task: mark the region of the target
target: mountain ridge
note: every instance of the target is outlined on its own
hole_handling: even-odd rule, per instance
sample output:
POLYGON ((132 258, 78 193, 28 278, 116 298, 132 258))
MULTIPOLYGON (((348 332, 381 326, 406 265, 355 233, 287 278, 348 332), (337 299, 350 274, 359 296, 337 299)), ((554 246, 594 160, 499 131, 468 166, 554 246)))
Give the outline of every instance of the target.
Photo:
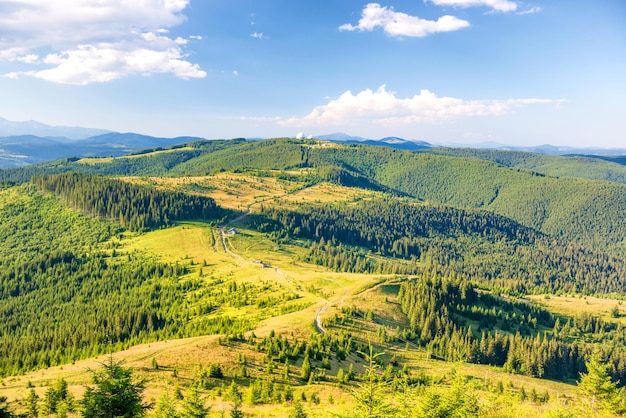
POLYGON ((62 158, 75 157, 118 157, 129 153, 152 148, 167 147, 186 142, 200 140, 204 138, 190 137, 161 138, 133 133, 125 133, 108 132, 82 139, 73 140, 65 137, 43 137, 32 135, 25 135, 0 137, 0 168, 12 168, 47 162, 62 158))
POLYGON ((50 137, 71 139, 82 139, 102 134, 108 133, 113 131, 103 129, 74 126, 53 126, 32 120, 20 122, 12 121, 0 117, 0 137, 27 135, 32 135, 42 137, 50 137))
MULTIPOLYGON (((171 138, 156 137, 132 132, 118 132, 102 129, 73 126, 52 126, 35 121, 14 122, 0 117, 0 168, 11 168, 51 161, 61 158, 76 157, 97 157, 108 156, 117 157, 129 153, 152 148, 167 147, 180 143, 206 139, 201 137, 183 136, 171 138)), ((450 148, 495 150, 500 151, 527 152, 546 155, 563 156, 576 155, 600 157, 623 165, 623 158, 626 154, 626 148, 578 148, 566 146, 556 146, 548 144, 537 146, 513 146, 496 143, 468 144, 434 144, 424 141, 391 136, 377 139, 355 136, 340 132, 314 136, 318 139, 340 143, 380 146, 413 151, 425 151, 450 148)), ((262 140, 259 138, 249 138, 249 140, 262 140)))

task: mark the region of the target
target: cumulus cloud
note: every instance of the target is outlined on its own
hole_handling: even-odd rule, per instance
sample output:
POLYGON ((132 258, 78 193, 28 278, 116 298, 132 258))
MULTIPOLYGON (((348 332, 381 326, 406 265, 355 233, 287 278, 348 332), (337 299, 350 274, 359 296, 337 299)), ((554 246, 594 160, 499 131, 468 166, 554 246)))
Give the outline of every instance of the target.
POLYGON ((370 3, 365 6, 362 12, 362 16, 357 25, 348 24, 344 24, 339 27, 339 31, 372 31, 378 28, 382 28, 388 35, 396 36, 423 37, 434 33, 443 32, 455 31, 469 26, 469 22, 449 15, 442 16, 435 21, 423 19, 403 13, 394 11, 393 7, 384 7, 376 3, 370 3))
POLYGON ((250 36, 254 38, 261 39, 263 39, 265 37, 263 33, 261 32, 253 32, 250 36))
POLYGON ((384 125, 391 125, 421 123, 433 123, 455 118, 485 116, 496 116, 506 114, 518 107, 537 104, 561 104, 563 100, 531 98, 498 100, 466 100, 450 97, 439 97, 428 90, 421 90, 420 93, 408 98, 398 98, 395 92, 387 90, 385 84, 375 91, 367 89, 355 94, 348 90, 338 98, 330 101, 325 105, 315 107, 312 112, 303 117, 296 117, 280 120, 279 125, 292 127, 341 126, 347 124, 363 122, 371 122, 384 125))
POLYGON ((505 12, 512 12, 516 11, 518 6, 517 2, 508 0, 428 0, 437 5, 442 6, 467 7, 484 6, 492 8, 494 11, 505 12))
POLYGON ((21 62, 32 66, 6 75, 11 77, 30 76, 58 83, 77 84, 81 85, 93 82, 104 82, 136 74, 147 75, 159 73, 170 73, 181 78, 197 78, 207 76, 198 66, 190 62, 184 49, 190 39, 198 40, 202 37, 170 38, 168 28, 181 24, 185 21, 184 11, 190 0, 148 0, 138 1, 116 0, 56 0, 52 2, 43 2, 39 0, 15 0, 3 6, 0 15, 0 60, 21 62))

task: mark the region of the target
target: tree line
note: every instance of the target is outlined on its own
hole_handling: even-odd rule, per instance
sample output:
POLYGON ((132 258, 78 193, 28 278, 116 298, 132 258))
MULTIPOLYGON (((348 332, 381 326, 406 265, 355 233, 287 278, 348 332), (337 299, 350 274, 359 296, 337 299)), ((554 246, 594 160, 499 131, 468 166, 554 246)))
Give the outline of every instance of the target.
POLYGON ((117 221, 120 225, 133 231, 139 231, 166 226, 177 220, 192 219, 217 220, 223 217, 227 213, 217 206, 212 198, 169 191, 161 191, 151 188, 105 177, 86 175, 75 173, 67 173, 47 176, 36 176, 31 179, 32 183, 42 190, 55 193, 67 205, 93 216, 98 216, 117 221))

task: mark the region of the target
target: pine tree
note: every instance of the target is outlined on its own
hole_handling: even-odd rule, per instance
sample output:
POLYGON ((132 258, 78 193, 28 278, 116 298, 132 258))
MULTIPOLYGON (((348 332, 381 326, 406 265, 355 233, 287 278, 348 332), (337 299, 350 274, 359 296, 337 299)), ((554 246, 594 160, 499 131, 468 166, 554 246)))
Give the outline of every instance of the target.
POLYGON ((302 379, 308 382, 310 378, 311 374, 311 366, 308 354, 306 354, 303 361, 301 368, 301 372, 300 375, 302 379))
POLYGON ((173 400, 167 392, 163 392, 159 398, 156 405, 155 414, 155 418, 174 418, 178 417, 178 413, 176 409, 175 404, 173 400))
POLYGON ((289 418, 307 418, 307 414, 304 411, 301 401, 296 401, 294 404, 293 408, 290 413, 289 418))
POLYGON ((351 363, 349 365, 348 371, 345 378, 345 381, 350 381, 354 379, 355 377, 354 365, 355 364, 351 363))
POLYGON ((36 393, 33 388, 31 388, 28 395, 27 399, 26 399, 28 415, 30 417, 35 418, 39 416, 39 408, 38 404, 39 400, 39 396, 36 393))
POLYGON ((337 374, 336 378, 339 385, 345 383, 345 376, 343 368, 340 368, 337 373, 337 374))
POLYGON ((237 384, 235 380, 233 379, 230 384, 226 395, 227 399, 234 401, 236 404, 241 402, 243 398, 241 391, 239 389, 237 384))
POLYGON ((608 372, 608 367, 604 362, 601 355, 598 351, 594 352, 586 363, 587 373, 582 373, 578 385, 578 391, 583 399, 587 407, 594 413, 601 411, 609 413, 616 413, 619 407, 620 399, 619 400, 618 382, 613 382, 608 372))
POLYGON ((183 408, 180 414, 181 418, 206 418, 210 410, 210 407, 206 406, 205 400, 200 394, 199 389, 197 385, 193 385, 193 386, 186 396, 183 404, 183 408))
POLYGON ((283 379, 286 381, 290 380, 289 379, 289 363, 287 358, 285 358, 285 360, 283 370, 283 379))
POLYGON ((142 395, 145 388, 145 380, 133 381, 132 369, 123 367, 121 362, 114 361, 112 355, 107 362, 102 364, 103 369, 92 371, 92 382, 96 387, 88 387, 81 402, 83 409, 83 416, 87 418, 112 417, 143 417, 151 406, 142 402, 142 395))
POLYGON ((3 396, 0 396, 0 418, 11 418, 15 416, 15 415, 10 412, 8 406, 7 402, 6 404, 7 398, 3 396))
POLYGON ((376 360, 384 353, 374 353, 373 347, 370 342, 368 353, 362 353, 368 363, 365 374, 365 382, 359 385, 359 388, 352 393, 356 400, 357 404, 357 409, 359 416, 370 418, 381 417, 379 418, 388 417, 394 413, 390 405, 386 403, 383 393, 384 386, 383 382, 379 381, 377 374, 378 365, 376 360))
POLYGON ((45 394, 44 403, 44 412, 49 415, 52 414, 63 415, 74 410, 74 405, 75 401, 73 395, 68 390, 68 384, 63 378, 59 378, 52 387, 51 386, 45 394))
POLYGON ((241 410, 241 402, 237 401, 238 402, 235 402, 230 412, 230 417, 233 418, 243 418, 244 416, 243 412, 241 410))

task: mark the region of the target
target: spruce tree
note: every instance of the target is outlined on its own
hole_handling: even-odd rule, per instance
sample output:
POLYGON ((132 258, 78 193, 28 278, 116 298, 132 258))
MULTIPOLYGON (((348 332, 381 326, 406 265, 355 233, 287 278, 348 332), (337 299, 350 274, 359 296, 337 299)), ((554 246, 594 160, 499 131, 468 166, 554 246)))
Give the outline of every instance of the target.
POLYGON ((163 392, 159 398, 156 405, 155 414, 155 418, 176 418, 179 416, 175 406, 175 402, 174 401, 167 392, 163 392))
POLYGON ((11 418, 15 416, 15 415, 10 412, 8 408, 7 399, 6 397, 2 396, 0 396, 0 418, 11 418))
POLYGON ((44 399, 44 413, 49 414, 63 415, 74 410, 75 402, 73 395, 69 392, 67 383, 63 378, 59 378, 52 387, 51 387, 46 391, 44 399))
POLYGON ((31 388, 29 392, 28 396, 26 400, 28 416, 34 418, 38 417, 39 415, 39 408, 38 404, 39 400, 39 396, 38 396, 33 388, 31 388))
POLYGON ((393 415, 393 409, 386 401, 383 392, 385 384, 377 378, 377 370, 379 367, 376 360, 384 353, 374 353, 373 347, 370 342, 368 353, 362 353, 368 363, 364 378, 364 383, 360 384, 358 389, 352 392, 357 404, 356 409, 360 417, 377 418, 375 417, 384 418, 393 415))
POLYGON ((305 418, 308 416, 307 415, 304 411, 304 409, 301 402, 297 400, 294 404, 293 408, 290 413, 289 418, 305 418))
POLYGON ((305 356, 302 364, 301 371, 300 375, 302 379, 308 382, 310 378, 311 374, 311 366, 308 354, 305 354, 305 356))
POLYGON ((107 362, 102 364, 102 369, 92 371, 92 382, 95 387, 88 387, 81 402, 83 409, 83 416, 87 418, 114 417, 121 417, 128 418, 145 416, 146 412, 151 406, 143 403, 142 396, 145 386, 145 380, 133 381, 132 369, 123 367, 121 362, 114 361, 112 355, 107 362))
POLYGON ((183 418, 205 418, 209 415, 210 407, 206 406, 205 399, 200 394, 199 389, 197 385, 193 385, 191 389, 187 394, 185 398, 182 411, 180 415, 183 418))
POLYGON ((612 414, 618 412, 620 400, 619 392, 617 387, 618 383, 613 381, 608 373, 608 367, 602 358, 601 354, 596 350, 586 363, 587 373, 582 373, 578 385, 578 391, 585 403, 588 409, 595 414, 601 411, 612 414))
POLYGON ((238 402, 235 402, 230 412, 230 417, 233 418, 243 418, 244 416, 243 412, 241 410, 241 402, 237 401, 238 402))

